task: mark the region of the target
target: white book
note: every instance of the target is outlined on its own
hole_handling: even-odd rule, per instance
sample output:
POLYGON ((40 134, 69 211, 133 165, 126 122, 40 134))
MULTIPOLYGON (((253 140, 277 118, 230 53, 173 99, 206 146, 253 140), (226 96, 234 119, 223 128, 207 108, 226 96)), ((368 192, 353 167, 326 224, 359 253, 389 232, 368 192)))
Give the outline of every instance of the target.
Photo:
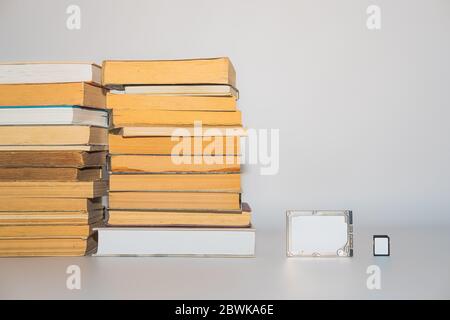
POLYGON ((155 95, 175 95, 198 96, 233 96, 238 98, 238 91, 231 86, 227 85, 145 85, 141 86, 124 86, 124 91, 113 90, 112 93, 138 94, 155 95))
POLYGON ((22 63, 0 64, 0 84, 22 84, 45 83, 57 83, 80 82, 90 82, 98 84, 101 84, 101 78, 102 76, 101 67, 95 64, 89 63, 51 62, 36 62, 28 63, 22 63))
POLYGON ((98 232, 98 245, 97 256, 192 256, 215 257, 253 257, 255 254, 255 229, 251 228, 148 228, 140 227, 128 228, 106 227, 96 229, 98 232))
POLYGON ((75 106, 21 106, 19 107, 0 107, 0 125, 84 125, 108 128, 108 112, 105 110, 92 109, 75 106))

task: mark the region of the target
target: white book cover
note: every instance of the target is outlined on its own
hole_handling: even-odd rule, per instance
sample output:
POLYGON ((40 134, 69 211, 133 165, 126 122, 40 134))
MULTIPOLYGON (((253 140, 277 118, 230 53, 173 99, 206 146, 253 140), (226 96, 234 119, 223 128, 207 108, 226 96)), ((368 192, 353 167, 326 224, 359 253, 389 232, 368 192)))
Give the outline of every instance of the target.
POLYGON ((41 62, 25 63, 6 63, 0 64, 0 84, 22 84, 45 83, 57 83, 80 82, 90 82, 98 84, 101 84, 101 67, 95 64, 89 63, 51 62, 41 62))
POLYGON ((0 125, 87 125, 108 128, 108 112, 104 110, 86 108, 75 106, 34 106, 16 107, 12 106, 10 107, 0 107, 0 125))
POLYGON ((148 228, 140 227, 128 228, 106 227, 104 228, 98 228, 98 245, 97 256, 189 256, 212 257, 253 257, 255 254, 255 229, 251 228, 148 228))

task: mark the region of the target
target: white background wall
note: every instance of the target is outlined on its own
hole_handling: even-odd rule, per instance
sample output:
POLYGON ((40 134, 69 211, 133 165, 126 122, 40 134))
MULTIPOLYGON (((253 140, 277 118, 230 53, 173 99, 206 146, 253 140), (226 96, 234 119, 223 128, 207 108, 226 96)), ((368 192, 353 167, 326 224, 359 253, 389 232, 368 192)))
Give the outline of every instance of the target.
POLYGON ((250 128, 280 128, 280 172, 273 176, 260 176, 258 167, 247 166, 243 182, 244 198, 254 209, 256 226, 262 228, 283 227, 285 209, 354 209, 356 223, 361 225, 431 223, 450 223, 450 0, 284 0, 280 1, 252 0, 151 0, 147 1, 65 0, 0 0, 0 60, 83 60, 100 62, 104 59, 160 59, 229 56, 236 67, 241 95, 240 105, 246 126, 250 128), (366 9, 371 3, 381 7, 382 27, 378 32, 366 29, 366 9), (66 27, 66 9, 71 3, 81 6, 81 30, 70 31, 66 27))

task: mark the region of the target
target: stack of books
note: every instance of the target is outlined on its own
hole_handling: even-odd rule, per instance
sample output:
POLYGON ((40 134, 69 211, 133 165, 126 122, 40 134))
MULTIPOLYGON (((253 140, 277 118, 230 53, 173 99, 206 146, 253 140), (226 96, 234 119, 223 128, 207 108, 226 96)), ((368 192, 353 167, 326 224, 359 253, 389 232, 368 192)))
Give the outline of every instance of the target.
POLYGON ((107 182, 103 170, 106 163, 108 136, 108 116, 105 91, 101 86, 101 67, 92 64, 76 63, 16 63, 12 64, 0 64, 0 256, 78 256, 95 252, 97 244, 94 228, 102 226, 104 214, 102 199, 107 193, 107 182))
POLYGON ((246 133, 242 127, 241 113, 237 108, 238 93, 234 68, 228 58, 152 61, 105 61, 103 65, 103 85, 111 90, 107 95, 107 105, 112 111, 113 128, 109 136, 110 158, 110 183, 108 228, 99 228, 99 255, 188 255, 253 256, 255 243, 254 230, 251 226, 251 215, 249 206, 241 201, 240 148, 240 137, 246 133))

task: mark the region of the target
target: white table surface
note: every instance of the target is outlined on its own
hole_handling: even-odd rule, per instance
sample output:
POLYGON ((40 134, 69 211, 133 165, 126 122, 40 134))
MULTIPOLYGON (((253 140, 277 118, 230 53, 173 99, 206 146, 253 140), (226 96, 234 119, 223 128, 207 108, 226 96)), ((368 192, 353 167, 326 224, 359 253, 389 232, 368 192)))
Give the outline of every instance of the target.
POLYGON ((413 298, 436 299, 450 298, 450 227, 441 226, 411 227, 383 227, 359 230, 355 225, 355 256, 351 258, 330 259, 322 258, 311 259, 285 258, 285 230, 257 230, 257 258, 189 258, 115 257, 47 258, 0 258, 0 299, 22 299, 26 298, 43 299, 51 298, 66 299, 272 299, 314 299, 318 298, 335 299, 388 299, 392 298, 409 299, 413 298), (391 257, 372 257, 372 234, 388 234, 391 238, 391 257), (66 267, 73 264, 80 265, 82 285, 81 290, 67 290, 66 285, 66 267), (381 268, 381 290, 368 290, 366 284, 366 268, 374 263, 381 268))

